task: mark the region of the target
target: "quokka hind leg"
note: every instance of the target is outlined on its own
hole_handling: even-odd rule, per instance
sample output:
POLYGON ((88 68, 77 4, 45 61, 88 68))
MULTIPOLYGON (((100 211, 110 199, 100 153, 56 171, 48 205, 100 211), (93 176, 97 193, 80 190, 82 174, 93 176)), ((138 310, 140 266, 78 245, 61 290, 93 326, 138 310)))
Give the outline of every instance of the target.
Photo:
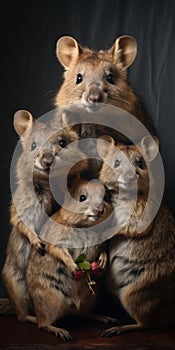
POLYGON ((39 328, 47 331, 50 332, 54 333, 55 335, 60 337, 61 339, 66 340, 72 340, 72 338, 68 331, 67 331, 63 328, 59 328, 51 325, 47 325, 46 327, 44 320, 43 319, 42 323, 38 324, 37 317, 29 315, 27 315, 25 319, 27 321, 37 324, 39 328))
POLYGON ((145 328, 142 325, 138 324, 130 324, 132 325, 129 325, 115 326, 108 329, 103 332, 102 332, 101 336, 106 337, 111 337, 116 335, 120 335, 122 333, 133 331, 142 330, 145 328))
POLYGON ((21 280, 14 279, 13 276, 10 280, 10 275, 8 279, 5 278, 6 283, 6 287, 10 296, 10 300, 11 300, 13 306, 12 309, 14 308, 16 314, 18 319, 22 321, 25 320, 26 315, 29 314, 29 310, 30 304, 28 293, 27 293, 25 281, 21 279, 21 280))
MULTIPOLYGON (((34 303, 34 308, 37 319, 38 328, 54 333, 57 336, 64 340, 71 340, 72 338, 68 331, 62 328, 61 328, 51 325, 67 313, 66 312, 67 306, 65 301, 61 294, 60 294, 59 298, 57 294, 57 297, 51 290, 47 292, 51 294, 46 294, 44 298, 43 292, 40 294, 40 298, 35 298, 34 303)), ((27 317, 28 320, 35 323, 35 319, 31 320, 33 319, 31 317, 27 317)))

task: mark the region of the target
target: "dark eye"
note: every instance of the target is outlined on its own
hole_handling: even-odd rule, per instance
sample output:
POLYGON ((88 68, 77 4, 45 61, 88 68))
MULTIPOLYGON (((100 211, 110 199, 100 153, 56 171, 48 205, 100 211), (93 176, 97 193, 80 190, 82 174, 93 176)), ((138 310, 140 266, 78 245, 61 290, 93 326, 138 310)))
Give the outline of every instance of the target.
POLYGON ((82 202, 86 200, 86 196, 82 194, 81 196, 80 194, 79 201, 82 202))
POLYGON ((77 84, 81 83, 83 81, 83 77, 82 74, 79 73, 77 76, 76 83, 77 84))
POLYGON ((144 167, 144 162, 141 158, 137 160, 136 161, 137 166, 141 169, 144 169, 145 165, 144 167))
POLYGON ((33 142, 31 146, 31 151, 33 151, 36 147, 36 142, 33 142))
POLYGON ((63 139, 62 139, 59 141, 59 145, 63 148, 67 147, 65 146, 67 145, 65 140, 63 139))
POLYGON ((120 166, 120 161, 118 160, 116 160, 114 166, 116 168, 120 166))
POLYGON ((114 77, 112 73, 111 73, 107 75, 107 80, 110 84, 114 84, 114 77))

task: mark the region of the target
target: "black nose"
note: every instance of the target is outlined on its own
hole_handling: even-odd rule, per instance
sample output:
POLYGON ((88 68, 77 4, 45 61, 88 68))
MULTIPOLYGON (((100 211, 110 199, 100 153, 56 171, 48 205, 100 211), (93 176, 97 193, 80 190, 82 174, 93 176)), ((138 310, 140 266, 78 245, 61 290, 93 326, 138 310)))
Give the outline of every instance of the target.
POLYGON ((50 168, 51 164, 52 165, 54 158, 53 154, 49 152, 48 153, 44 153, 41 160, 41 163, 44 167, 49 168, 50 168))
POLYGON ((99 88, 95 87, 92 87, 89 92, 88 97, 88 102, 94 103, 97 102, 103 102, 103 98, 102 93, 99 88))

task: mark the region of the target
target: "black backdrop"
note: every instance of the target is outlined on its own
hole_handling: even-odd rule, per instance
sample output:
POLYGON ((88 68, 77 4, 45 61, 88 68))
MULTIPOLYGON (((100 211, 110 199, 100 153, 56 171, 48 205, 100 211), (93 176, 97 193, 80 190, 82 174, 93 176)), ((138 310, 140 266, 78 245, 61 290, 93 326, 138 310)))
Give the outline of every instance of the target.
MULTIPOLYGON (((79 0, 50 0, 46 1, 34 0, 29 1, 4 1, 1 5, 1 18, 0 22, 1 30, 1 78, 0 82, 1 90, 1 116, 0 123, 1 127, 0 168, 1 184, 0 217, 0 269, 4 261, 7 239, 10 231, 9 220, 10 186, 9 182, 10 162, 18 138, 13 129, 12 122, 14 112, 19 109, 27 109, 32 112, 34 116, 38 117, 49 110, 53 109, 54 97, 62 81, 62 74, 63 70, 56 58, 55 51, 55 45, 58 38, 64 35, 74 36, 82 45, 97 49, 104 49, 111 46, 116 37, 127 34, 134 36, 138 44, 138 54, 136 60, 129 70, 129 80, 142 100, 156 127, 161 141, 161 152, 164 164, 166 178, 165 197, 170 208, 175 211, 174 199, 175 195, 175 94, 175 0, 91 0, 87 1, 79 0)), ((1 283, 0 295, 6 295, 5 289, 1 283)))

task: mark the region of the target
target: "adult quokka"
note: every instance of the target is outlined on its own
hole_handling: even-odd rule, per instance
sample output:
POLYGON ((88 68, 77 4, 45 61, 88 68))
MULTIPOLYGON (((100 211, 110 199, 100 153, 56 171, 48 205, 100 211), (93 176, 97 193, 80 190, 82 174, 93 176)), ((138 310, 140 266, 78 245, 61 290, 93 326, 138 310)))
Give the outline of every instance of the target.
MULTIPOLYGON (((63 106, 76 105, 90 112, 99 108, 102 103, 112 105, 130 113, 148 128, 151 133, 155 132, 151 121, 146 114, 139 99, 133 89, 129 84, 127 78, 127 71, 134 61, 137 53, 137 44, 135 39, 130 36, 122 36, 117 38, 112 46, 107 50, 103 50, 95 51, 82 46, 73 38, 69 36, 64 36, 57 41, 56 54, 59 61, 65 70, 64 75, 64 80, 56 96, 55 100, 56 106, 63 106)), ((95 132, 103 134, 105 128, 101 125, 95 125, 96 121, 94 116, 94 128, 86 126, 82 132, 91 136, 95 132)), ((120 136, 121 141, 126 140, 126 137, 106 128, 106 133, 110 134, 117 138, 120 136)))
MULTIPOLYGON (((25 275, 28 258, 32 247, 42 254, 46 252, 58 258, 62 258, 71 272, 76 270, 76 264, 69 257, 66 251, 65 252, 63 247, 61 251, 53 245, 43 241, 39 236, 41 227, 47 219, 58 207, 50 188, 49 179, 49 172, 55 161, 58 168, 62 166, 62 161, 59 155, 64 147, 68 154, 67 159, 70 159, 72 151, 68 144, 78 140, 77 133, 67 126, 66 120, 62 119, 62 130, 53 130, 44 123, 34 120, 33 116, 28 111, 22 110, 15 113, 14 118, 14 126, 17 133, 20 137, 22 145, 22 150, 21 154, 17 160, 16 168, 17 186, 12 200, 10 212, 10 221, 12 225, 12 230, 8 242, 5 262, 2 273, 4 283, 6 287, 18 318, 22 320, 28 312, 30 303, 26 287, 25 275)), ((82 163, 82 168, 87 164, 85 159, 82 163)), ((3 310, 3 305, 1 305, 0 309, 3 310)), ((3 304, 3 299, 1 299, 1 303, 3 304)), ((57 181, 59 183, 59 175, 57 181)))
POLYGON ((138 146, 132 145, 127 146, 119 144, 115 147, 114 140, 108 136, 104 136, 102 139, 108 141, 102 145, 99 141, 98 150, 104 162, 100 174, 100 178, 111 193, 111 197, 114 209, 116 221, 116 229, 118 224, 119 229, 110 240, 109 249, 109 266, 107 276, 107 285, 109 290, 114 296, 118 298, 125 309, 136 323, 113 327, 107 330, 102 334, 105 336, 112 336, 121 332, 151 328, 160 328, 167 327, 174 323, 175 311, 175 258, 175 220, 170 212, 162 202, 156 216, 152 220, 152 215, 155 205, 157 205, 153 185, 153 193, 149 193, 150 189, 150 183, 155 184, 157 180, 152 172, 158 153, 158 142, 150 136, 143 138, 138 146), (139 224, 146 224, 141 231, 139 224), (143 215, 145 208, 147 214, 143 215))
MULTIPOLYGON (((63 316, 72 314, 81 316, 84 315, 88 316, 92 312, 98 292, 98 280, 93 287, 96 294, 91 295, 92 287, 88 288, 88 282, 91 287, 91 283, 86 280, 87 276, 78 281, 74 279, 72 274, 62 262, 53 258, 48 254, 42 257, 35 249, 32 249, 26 273, 26 281, 28 290, 33 304, 36 317, 28 315, 25 319, 32 322, 37 323, 39 328, 55 333, 65 340, 71 339, 70 334, 64 329, 52 325, 56 320, 60 320, 63 316)), ((102 271, 106 269, 107 261, 106 246, 98 243, 98 240, 93 233, 93 227, 90 226, 96 225, 104 221, 112 211, 111 205, 104 199, 105 189, 102 183, 97 180, 88 182, 87 180, 81 180, 78 176, 78 179, 74 179, 70 187, 71 199, 68 192, 65 197, 65 205, 46 222, 42 229, 40 234, 43 239, 49 241, 59 246, 67 247, 68 252, 72 257, 73 261, 81 254, 85 254, 87 260, 91 262, 97 261, 102 271), (87 234, 85 229, 89 228, 90 230, 87 234)))

